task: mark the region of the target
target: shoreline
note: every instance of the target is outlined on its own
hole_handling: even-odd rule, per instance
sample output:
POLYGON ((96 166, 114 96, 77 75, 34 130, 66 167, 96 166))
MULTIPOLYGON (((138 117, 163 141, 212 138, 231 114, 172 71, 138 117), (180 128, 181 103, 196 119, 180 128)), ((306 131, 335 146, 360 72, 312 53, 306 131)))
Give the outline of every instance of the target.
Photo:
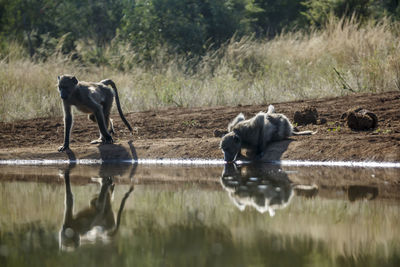
MULTIPOLYGON (((63 141, 63 127, 62 118, 42 118, 5 123, 0 123, 0 160, 39 160, 46 159, 59 160, 82 159, 103 160, 158 159, 162 158, 185 159, 222 159, 223 155, 219 148, 220 137, 215 137, 216 133, 225 131, 229 122, 241 111, 247 118, 265 109, 269 105, 247 105, 249 106, 186 108, 169 108, 162 110, 127 113, 126 116, 135 130, 132 137, 117 114, 112 114, 116 131, 114 144, 100 145, 89 145, 90 141, 98 136, 97 124, 88 122, 87 116, 76 114, 71 136, 70 151, 66 153, 56 151, 63 141)), ((283 113, 292 121, 296 111, 313 106, 318 112, 319 119, 324 119, 326 123, 309 124, 304 126, 298 125, 298 131, 308 130, 317 131, 317 134, 309 136, 293 136, 286 140, 269 144, 264 154, 263 161, 295 160, 306 161, 386 162, 400 162, 400 92, 395 91, 376 94, 356 94, 340 97, 273 103, 278 113, 283 113), (365 131, 352 131, 341 118, 342 114, 352 107, 363 107, 375 113, 378 118, 378 127, 365 131)))

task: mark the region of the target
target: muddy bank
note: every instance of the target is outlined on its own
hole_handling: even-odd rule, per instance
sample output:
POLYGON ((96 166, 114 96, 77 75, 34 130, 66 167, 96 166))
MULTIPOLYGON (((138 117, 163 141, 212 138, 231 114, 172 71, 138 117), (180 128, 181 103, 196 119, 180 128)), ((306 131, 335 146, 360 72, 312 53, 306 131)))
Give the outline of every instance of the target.
MULTIPOLYGON (((229 122, 241 111, 248 117, 266 109, 267 105, 257 106, 211 107, 189 109, 183 108, 171 108, 162 110, 130 113, 126 116, 134 128, 134 135, 131 136, 117 114, 113 115, 116 132, 114 145, 89 145, 90 141, 97 138, 98 134, 97 126, 87 120, 86 116, 76 114, 73 128, 70 153, 58 153, 57 148, 63 143, 63 121, 61 117, 18 121, 11 123, 0 123, 0 159, 80 159, 85 158, 98 159, 167 158, 223 158, 218 146, 220 138, 215 136, 216 132, 225 130, 229 122)), ((283 113, 293 120, 295 112, 309 107, 316 109, 318 113, 316 124, 298 125, 298 130, 310 130, 317 131, 316 135, 292 137, 288 140, 271 144, 265 154, 264 160, 290 159, 295 160, 324 160, 381 161, 400 162, 400 92, 389 92, 379 94, 358 94, 341 97, 278 103, 273 103, 277 112, 283 113), (351 130, 342 118, 343 113, 354 107, 363 107, 377 115, 377 125, 374 129, 359 131, 351 130)))

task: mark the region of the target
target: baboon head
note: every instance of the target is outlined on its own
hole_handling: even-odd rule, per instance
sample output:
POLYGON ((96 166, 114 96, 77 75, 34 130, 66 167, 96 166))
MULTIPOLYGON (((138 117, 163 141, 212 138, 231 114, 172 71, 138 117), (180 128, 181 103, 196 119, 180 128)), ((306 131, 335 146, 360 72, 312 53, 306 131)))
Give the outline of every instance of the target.
POLYGON ((220 143, 220 147, 222 150, 224 154, 224 160, 229 163, 234 161, 239 153, 241 149, 241 140, 239 136, 234 132, 230 132, 224 136, 223 137, 220 143))
POLYGON ((61 98, 64 100, 68 99, 68 98, 75 89, 75 87, 78 82, 77 78, 75 76, 69 75, 61 75, 63 76, 58 76, 58 87, 60 94, 61 98))

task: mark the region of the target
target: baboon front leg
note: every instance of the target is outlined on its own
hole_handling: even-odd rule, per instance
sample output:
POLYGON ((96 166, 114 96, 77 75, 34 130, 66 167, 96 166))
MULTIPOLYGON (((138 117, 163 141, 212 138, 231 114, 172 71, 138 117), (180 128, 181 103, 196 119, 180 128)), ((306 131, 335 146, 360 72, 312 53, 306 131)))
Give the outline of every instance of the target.
POLYGON ((65 170, 64 173, 65 191, 65 207, 64 220, 64 224, 70 222, 73 218, 73 196, 71 188, 70 181, 69 170, 65 170))
POLYGON ((59 150, 57 151, 62 152, 68 149, 69 149, 70 134, 72 126, 72 122, 73 120, 71 110, 71 106, 64 103, 64 144, 57 149, 59 150))

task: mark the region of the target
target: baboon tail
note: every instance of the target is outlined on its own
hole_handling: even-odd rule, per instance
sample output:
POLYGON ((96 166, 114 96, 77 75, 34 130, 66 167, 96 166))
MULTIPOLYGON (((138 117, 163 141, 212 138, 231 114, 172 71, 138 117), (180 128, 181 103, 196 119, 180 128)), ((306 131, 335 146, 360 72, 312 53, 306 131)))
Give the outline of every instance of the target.
POLYGON ((231 132, 234 126, 238 123, 244 120, 245 120, 245 118, 243 114, 244 113, 241 113, 237 115, 231 123, 229 123, 228 128, 228 132, 231 132))
POLYGON ((292 135, 297 135, 295 136, 302 135, 313 135, 317 133, 317 131, 306 131, 294 132, 293 130, 292 135))
POLYGON ((113 88, 115 95, 116 103, 119 114, 122 120, 132 134, 133 132, 132 127, 126 119, 122 111, 120 103, 117 89, 115 83, 110 79, 105 79, 107 80, 102 80, 101 83, 107 86, 109 86, 109 85, 113 88))
POLYGON ((268 109, 267 114, 270 114, 275 113, 275 109, 273 105, 269 105, 268 109))
POLYGON ((126 201, 129 196, 134 189, 134 188, 135 187, 131 186, 128 191, 124 196, 121 201, 120 207, 118 211, 116 225, 114 229, 110 232, 107 234, 110 236, 114 236, 117 232, 119 228, 122 214, 125 204, 126 201))

